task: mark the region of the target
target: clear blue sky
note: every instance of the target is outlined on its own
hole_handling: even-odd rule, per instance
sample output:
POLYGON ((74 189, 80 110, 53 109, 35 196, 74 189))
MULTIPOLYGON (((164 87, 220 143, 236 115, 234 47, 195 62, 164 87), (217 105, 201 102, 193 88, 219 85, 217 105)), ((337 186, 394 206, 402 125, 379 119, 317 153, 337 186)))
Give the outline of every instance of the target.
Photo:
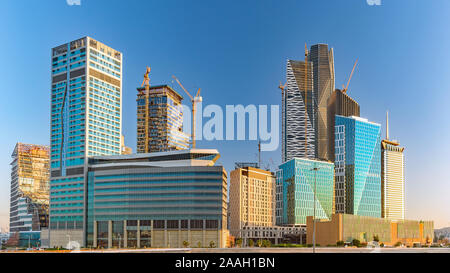
MULTIPOLYGON (((346 81, 355 59, 359 57, 359 64, 351 82, 349 94, 361 104, 361 116, 384 125, 385 110, 390 111, 390 136, 400 141, 406 148, 406 217, 413 219, 433 219, 436 227, 450 226, 450 180, 449 176, 450 132, 450 29, 450 1, 382 0, 382 6, 368 6, 365 0, 330 1, 288 1, 247 0, 241 1, 170 1, 81 0, 81 6, 68 6, 65 0, 31 1, 3 0, 0 12, 0 93, 0 127, 3 131, 0 137, 0 228, 8 225, 9 207, 11 153, 16 142, 49 144, 50 92, 50 48, 84 36, 90 36, 124 53, 123 116, 123 129, 128 146, 136 147, 136 87, 141 84, 146 65, 152 65, 151 84, 171 83, 171 75, 176 74, 188 89, 202 88, 204 104, 280 104, 278 83, 285 80, 286 58, 303 59, 304 44, 327 43, 335 49, 336 86, 340 86, 346 81)), ((200 142, 199 147, 218 148, 222 155, 220 161, 230 172, 235 161, 256 161, 257 141, 231 142, 200 142)), ((279 151, 263 153, 263 162, 272 160, 277 166, 281 156, 279 151)))

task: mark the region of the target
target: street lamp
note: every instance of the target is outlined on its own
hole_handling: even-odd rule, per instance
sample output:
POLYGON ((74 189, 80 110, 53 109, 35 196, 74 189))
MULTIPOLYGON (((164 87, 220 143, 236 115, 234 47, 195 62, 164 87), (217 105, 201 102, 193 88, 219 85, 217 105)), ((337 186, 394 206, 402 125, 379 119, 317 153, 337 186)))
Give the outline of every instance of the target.
POLYGON ((313 253, 315 253, 316 237, 316 180, 317 172, 320 168, 315 167, 309 170, 311 171, 315 171, 314 178, 314 192, 313 217, 313 253))

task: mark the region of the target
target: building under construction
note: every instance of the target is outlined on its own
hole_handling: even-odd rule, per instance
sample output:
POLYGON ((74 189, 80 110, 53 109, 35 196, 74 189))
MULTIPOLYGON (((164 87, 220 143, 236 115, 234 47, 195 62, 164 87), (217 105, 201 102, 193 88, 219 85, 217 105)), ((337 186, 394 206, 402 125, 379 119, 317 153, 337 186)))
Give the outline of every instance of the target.
POLYGON ((43 228, 48 226, 49 189, 49 172, 50 168, 49 163, 49 146, 17 143, 12 156, 13 160, 11 164, 12 169, 11 174, 10 222, 10 232, 39 231, 43 228))
POLYGON ((183 115, 181 102, 183 97, 169 86, 165 85, 150 86, 146 83, 145 87, 138 88, 137 103, 137 152, 142 153, 159 152, 188 149, 189 147, 189 136, 183 132, 183 115))

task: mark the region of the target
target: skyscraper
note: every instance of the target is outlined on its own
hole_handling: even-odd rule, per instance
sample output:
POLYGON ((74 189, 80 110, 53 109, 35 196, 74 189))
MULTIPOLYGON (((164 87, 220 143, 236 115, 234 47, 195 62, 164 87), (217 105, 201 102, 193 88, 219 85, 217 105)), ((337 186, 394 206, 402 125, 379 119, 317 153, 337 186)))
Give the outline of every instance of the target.
POLYGON ((326 219, 330 220, 331 216, 334 212, 334 167, 333 163, 324 161, 301 158, 295 158, 280 165, 277 175, 277 192, 276 219, 277 225, 306 225, 306 217, 314 215, 314 202, 316 211, 315 214, 317 219, 326 219))
POLYGON ((315 145, 314 118, 313 95, 312 64, 301 61, 287 60, 287 85, 283 100, 284 111, 283 122, 284 127, 282 131, 282 162, 288 161, 295 157, 302 157, 315 158, 315 145), (306 102, 305 106, 305 95, 308 94, 306 102))
POLYGON ((168 85, 149 86, 148 91, 144 88, 138 88, 137 103, 137 152, 139 153, 167 151, 189 149, 189 136, 183 132, 183 122, 182 101, 183 97, 174 90, 168 85), (148 97, 144 92, 149 92, 148 97), (149 110, 145 110, 147 104, 149 110), (150 100, 146 103, 146 99, 150 100), (146 122, 148 123, 146 127, 146 122))
POLYGON ((335 160, 335 115, 346 116, 353 116, 360 117, 360 107, 358 103, 350 97, 347 93, 342 91, 343 90, 336 89, 332 94, 328 100, 328 109, 327 114, 328 124, 328 160, 333 161, 335 160))
POLYGON ((306 61, 301 61, 287 60, 287 84, 283 99, 282 108, 283 118, 282 139, 282 162, 285 162, 295 157, 304 157, 311 158, 328 159, 328 133, 327 106, 328 100, 332 93, 335 85, 333 49, 328 50, 328 45, 324 44, 312 45, 306 61))
POLYGON ((405 166, 404 153, 404 147, 400 147, 398 142, 394 140, 389 140, 388 113, 386 115, 386 139, 381 141, 381 180, 382 202, 382 217, 394 220, 404 220, 405 216, 405 181, 404 170, 405 166))
POLYGON ((84 208, 85 196, 85 161, 86 157, 98 155, 113 155, 121 153, 121 133, 122 119, 121 115, 122 93, 122 53, 104 44, 89 37, 85 37, 59 46, 52 49, 51 90, 51 146, 50 233, 50 246, 65 245, 69 240, 83 242, 83 230, 85 214, 84 208))
POLYGON ((14 149, 12 156, 13 160, 11 164, 11 188, 10 211, 10 232, 38 231, 48 226, 49 187, 49 167, 49 146, 40 145, 17 143, 14 149))
POLYGON ((321 159, 329 160, 328 151, 328 128, 329 126, 327 118, 327 112, 328 100, 335 89, 334 55, 333 48, 329 49, 327 44, 317 44, 311 46, 309 57, 309 61, 313 63, 313 84, 315 115, 315 147, 316 145, 315 157, 321 159))
POLYGON ((381 129, 380 125, 359 117, 345 117, 336 115, 335 122, 335 169, 336 183, 335 187, 336 213, 343 213, 364 216, 381 217, 381 153, 380 149, 381 135, 381 129))

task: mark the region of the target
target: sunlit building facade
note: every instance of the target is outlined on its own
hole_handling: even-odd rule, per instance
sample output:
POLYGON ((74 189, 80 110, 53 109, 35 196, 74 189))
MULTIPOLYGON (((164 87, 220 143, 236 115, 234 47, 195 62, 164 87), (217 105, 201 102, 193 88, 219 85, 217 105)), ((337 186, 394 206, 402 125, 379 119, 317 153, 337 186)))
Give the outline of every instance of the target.
POLYGON ((257 227, 273 227, 275 224, 275 190, 276 180, 273 172, 251 167, 237 168, 230 173, 230 191, 229 196, 230 225, 229 228, 232 235, 238 238, 242 238, 242 232, 244 228, 257 227))
POLYGON ((53 48, 51 52, 51 140, 50 225, 50 246, 56 246, 66 245, 69 239, 79 242, 83 241, 83 234, 85 191, 85 158, 92 156, 121 154, 121 134, 122 118, 121 114, 122 96, 122 53, 104 44, 89 37, 85 37, 53 48))
POLYGON ((401 220, 405 219, 405 168, 404 147, 399 146, 398 142, 386 139, 381 141, 381 149, 382 153, 381 160, 382 179, 381 180, 382 202, 382 217, 394 220, 401 220))
POLYGON ((38 231, 48 226, 49 187, 50 158, 48 146, 31 144, 17 143, 12 154, 13 161, 11 163, 11 185, 10 208, 10 232, 19 232, 38 231))
POLYGON ((156 86, 151 86, 147 91, 144 87, 138 88, 137 103, 137 153, 158 152, 189 149, 189 136, 183 130, 183 120, 182 101, 183 97, 174 90, 169 85, 160 85, 156 86), (148 109, 146 112, 146 105, 148 109), (148 97, 146 94, 148 92, 148 97))
POLYGON ((335 196, 336 204, 336 212, 364 216, 381 217, 381 127, 379 124, 370 122, 366 119, 353 116, 347 117, 336 115, 335 120, 335 167, 336 185, 335 196))

